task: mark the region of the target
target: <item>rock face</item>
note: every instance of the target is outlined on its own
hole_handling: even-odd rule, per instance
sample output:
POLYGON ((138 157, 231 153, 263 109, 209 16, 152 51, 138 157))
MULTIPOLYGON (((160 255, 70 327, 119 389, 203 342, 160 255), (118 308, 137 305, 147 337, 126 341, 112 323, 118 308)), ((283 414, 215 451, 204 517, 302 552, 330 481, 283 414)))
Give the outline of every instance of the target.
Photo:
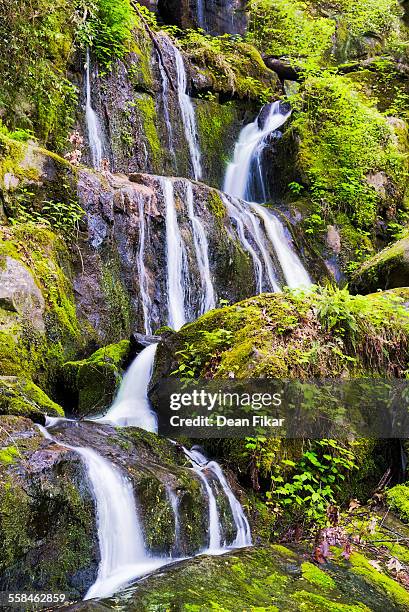
MULTIPOLYGON (((180 75, 177 68, 175 45, 167 35, 160 33, 155 35, 156 47, 144 30, 136 30, 130 53, 122 60, 114 63, 110 72, 100 75, 93 61, 91 75, 91 92, 92 104, 98 115, 102 127, 104 156, 108 160, 112 171, 126 174, 143 171, 163 175, 194 177, 179 99, 180 75)), ((234 87, 230 85, 224 99, 219 100, 219 91, 226 89, 221 84, 227 76, 211 70, 205 70, 189 61, 188 56, 182 53, 186 73, 186 88, 193 97, 192 101, 197 113, 197 139, 203 155, 203 180, 217 188, 222 184, 224 168, 223 161, 231 158, 237 137, 243 124, 257 108, 258 102, 255 95, 252 102, 235 99, 234 87), (214 140, 209 143, 209 134, 212 130, 216 131, 214 140), (206 95, 209 91, 213 92, 209 99, 206 95), (211 146, 216 140, 218 147, 211 146)), ((260 64, 255 66, 255 77, 271 81, 271 86, 275 86, 275 75, 264 67, 260 59, 260 64)), ((88 140, 86 125, 81 124, 86 144, 88 140)), ((85 87, 83 86, 83 104, 85 105, 85 87)))
POLYGON ((43 317, 45 306, 45 302, 42 294, 29 271, 18 261, 10 257, 6 257, 5 268, 0 271, 0 307, 6 310, 17 313, 22 317, 30 321, 32 325, 37 331, 44 332, 45 328, 43 317))
POLYGON ((94 505, 85 476, 83 465, 76 454, 60 446, 48 443, 28 419, 11 417, 1 417, 0 440, 0 583, 2 590, 46 590, 66 592, 75 597, 80 597, 96 574, 95 527, 94 505))
POLYGON ((409 237, 405 237, 385 249, 363 264, 353 276, 351 284, 356 291, 368 293, 381 289, 385 290, 390 289, 409 286, 409 237))
MULTIPOLYGON (((7 416, 0 419, 0 587, 18 590, 35 589, 69 593, 72 598, 81 598, 95 579, 99 556, 96 528, 95 506, 91 487, 86 470, 74 447, 90 447, 114 464, 133 483, 146 548, 154 554, 184 556, 196 554, 207 546, 208 502, 199 479, 195 476, 181 450, 166 440, 138 429, 129 428, 118 432, 110 427, 92 424, 64 422, 51 429, 55 442, 45 439, 28 419, 7 416), (177 502, 177 516, 172 505, 171 494, 177 502), (67 449, 63 444, 70 444, 75 450, 67 449)), ((224 538, 231 539, 232 515, 216 481, 208 480, 217 498, 221 497, 220 508, 221 531, 224 538)))
POLYGON ((159 0, 158 3, 160 13, 167 22, 175 24, 182 28, 189 28, 194 27, 203 29, 207 32, 215 35, 228 33, 229 34, 244 34, 247 24, 247 16, 245 10, 246 3, 242 0, 184 0, 180 2, 176 0, 159 0))
MULTIPOLYGON (((153 331, 167 323, 166 234, 166 207, 163 178, 147 175, 133 175, 131 181, 126 177, 115 176, 106 180, 86 171, 80 173, 78 188, 81 203, 87 212, 88 232, 87 240, 81 247, 84 268, 79 269, 74 282, 77 304, 80 315, 104 338, 117 337, 119 331, 128 336, 133 329, 144 330, 144 315, 140 288, 145 286, 150 321, 153 331)), ((218 298, 235 301, 255 292, 253 265, 247 253, 243 251, 219 192, 199 183, 193 183, 185 179, 169 179, 174 191, 174 203, 181 235, 184 240, 189 271, 186 280, 189 319, 193 319, 199 311, 202 294, 196 256, 193 247, 192 225, 188 213, 188 194, 191 189, 197 216, 203 225, 209 247, 210 268, 218 298)))

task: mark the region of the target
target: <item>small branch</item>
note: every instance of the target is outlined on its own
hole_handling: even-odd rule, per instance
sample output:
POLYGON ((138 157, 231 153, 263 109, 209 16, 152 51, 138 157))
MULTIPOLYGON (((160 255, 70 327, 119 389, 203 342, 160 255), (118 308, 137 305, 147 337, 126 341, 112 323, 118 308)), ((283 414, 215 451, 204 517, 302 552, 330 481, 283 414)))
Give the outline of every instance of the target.
POLYGON ((168 79, 170 85, 173 91, 176 91, 173 81, 165 63, 163 55, 162 50, 158 42, 154 33, 140 11, 139 8, 134 0, 130 0, 131 5, 134 9, 144 26, 149 36, 150 37, 157 52, 161 63, 164 69, 166 75, 168 79))

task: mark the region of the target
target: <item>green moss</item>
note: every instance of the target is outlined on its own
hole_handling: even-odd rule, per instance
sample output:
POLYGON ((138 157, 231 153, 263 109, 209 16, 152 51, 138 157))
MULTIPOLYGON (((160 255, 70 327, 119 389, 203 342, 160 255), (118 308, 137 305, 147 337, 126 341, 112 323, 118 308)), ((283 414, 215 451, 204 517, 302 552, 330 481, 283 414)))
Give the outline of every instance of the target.
POLYGON ((159 167, 163 156, 162 147, 156 126, 157 118, 154 99, 150 96, 141 94, 140 96, 135 98, 135 101, 141 114, 141 116, 144 132, 155 167, 159 167))
POLYGON ((103 268, 101 287, 110 313, 110 317, 107 323, 107 330, 106 337, 113 342, 122 337, 129 337, 131 333, 131 323, 132 319, 130 298, 126 288, 120 278, 119 271, 119 261, 116 259, 107 262, 103 268))
POLYGON ((30 506, 28 497, 24 490, 9 479, 2 480, 0 490, 0 571, 4 571, 4 569, 16 562, 22 555, 26 553, 33 544, 32 538, 29 532, 29 528, 30 506))
POLYGON ((370 612, 370 608, 362 604, 352 605, 329 600, 326 597, 305 591, 301 591, 293 595, 293 599, 299 603, 304 608, 312 612, 370 612))
POLYGON ((122 379, 123 369, 129 356, 130 342, 126 340, 119 343, 103 347, 86 359, 79 361, 66 362, 63 366, 63 375, 66 389, 70 394, 77 406, 78 413, 82 415, 98 414, 111 404, 122 379))
POLYGON ((402 485, 397 485, 387 491, 386 496, 387 502, 390 508, 396 512, 400 517, 403 520, 409 524, 409 486, 405 484, 400 484, 402 485))
POLYGON ((221 220, 225 218, 226 214, 226 209, 224 204, 218 192, 213 190, 209 192, 209 196, 207 200, 206 199, 206 204, 209 210, 213 215, 216 219, 221 220))
POLYGON ((0 414, 6 414, 29 417, 35 420, 44 415, 55 416, 64 416, 63 408, 54 402, 38 387, 31 381, 25 378, 14 380, 12 379, 8 381, 6 378, 0 381, 0 414))
POLYGON ((353 553, 350 558, 350 561, 352 565, 352 571, 356 574, 363 577, 366 582, 388 596, 396 605, 402 607, 402 609, 407 609, 409 605, 409 594, 401 585, 391 578, 374 568, 364 556, 358 553, 353 553))
POLYGON ((17 447, 15 446, 9 446, 1 448, 0 449, 0 463, 2 463, 6 465, 9 465, 15 462, 20 455, 17 447))
POLYGON ((226 93, 231 96, 233 91, 238 98, 266 101, 279 92, 279 85, 276 75, 267 69, 258 50, 250 44, 239 41, 234 41, 227 37, 215 37, 191 30, 186 32, 183 38, 178 39, 178 43, 186 53, 211 81, 213 90, 222 93, 226 93), (236 62, 239 55, 241 62, 236 62))
POLYGON ((308 582, 318 587, 324 591, 329 591, 335 589, 335 581, 325 572, 315 565, 309 562, 304 562, 301 566, 303 578, 308 582))

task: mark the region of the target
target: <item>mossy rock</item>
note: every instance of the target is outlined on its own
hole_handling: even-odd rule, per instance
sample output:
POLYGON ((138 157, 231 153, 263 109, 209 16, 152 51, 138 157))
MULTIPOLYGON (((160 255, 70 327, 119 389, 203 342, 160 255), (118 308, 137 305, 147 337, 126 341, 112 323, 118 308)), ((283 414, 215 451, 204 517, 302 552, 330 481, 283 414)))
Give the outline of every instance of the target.
POLYGON ((12 377, 0 377, 0 415, 6 414, 31 418, 36 422, 44 423, 46 415, 58 417, 64 416, 64 412, 63 408, 53 401, 37 386, 33 382, 26 379, 20 379, 12 377))
MULTIPOLYGON (((320 568, 310 563, 303 562, 302 557, 281 545, 256 548, 233 551, 222 556, 198 557, 161 570, 160 575, 149 577, 122 595, 117 595, 115 600, 117 605, 126 599, 127 610, 175 609, 185 612, 199 612, 203 610, 217 610, 225 612, 232 612, 236 609, 271 612, 281 610, 291 611, 310 610, 314 612, 369 612, 373 610, 406 610, 404 600, 396 604, 394 588, 400 593, 403 588, 396 582, 390 579, 393 585, 388 593, 373 588, 362 577, 355 573, 355 567, 341 562, 320 568), (310 581, 305 577, 313 574, 315 579, 310 581)), ((89 610, 87 602, 78 605, 78 610, 89 610)), ((113 600, 106 600, 108 607, 113 600)), ((385 575, 378 572, 386 580, 385 575)))
POLYGON ((399 515, 404 522, 409 523, 409 484, 400 484, 392 488, 387 491, 386 496, 387 502, 389 506, 395 513, 399 515))
POLYGON ((106 346, 93 353, 89 358, 78 361, 67 362, 63 365, 62 374, 65 389, 68 393, 69 401, 73 400, 75 407, 74 412, 81 416, 95 415, 100 413, 111 405, 122 378, 124 369, 128 362, 130 350, 130 341, 124 340, 118 343, 106 346))
POLYGON ((95 526, 94 505, 84 472, 84 468, 78 455, 62 447, 49 447, 43 436, 30 420, 20 417, 0 416, 0 588, 25 589, 33 591, 48 589, 57 592, 68 592, 72 598, 79 598, 84 595, 89 584, 96 576, 97 563, 95 557, 95 526))
POLYGON ((351 280, 351 285, 356 291, 367 292, 372 292, 380 289, 384 290, 409 286, 409 236, 405 236, 367 261, 356 271, 351 280))

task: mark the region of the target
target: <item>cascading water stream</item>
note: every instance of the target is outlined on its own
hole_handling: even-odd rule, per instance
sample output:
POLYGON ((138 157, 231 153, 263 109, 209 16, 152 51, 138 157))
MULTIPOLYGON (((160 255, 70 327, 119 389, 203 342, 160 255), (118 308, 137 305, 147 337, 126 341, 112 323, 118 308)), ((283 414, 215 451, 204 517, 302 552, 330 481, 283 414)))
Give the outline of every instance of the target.
POLYGON ((203 226, 200 220, 196 215, 194 209, 194 200, 192 184, 190 182, 186 184, 186 201, 189 218, 192 228, 193 240, 202 286, 202 292, 201 309, 200 314, 203 314, 210 310, 214 309, 216 305, 215 293, 210 271, 208 242, 206 236, 203 226))
POLYGON ((167 263, 167 291, 168 313, 168 325, 177 331, 186 323, 185 302, 186 254, 178 223, 173 184, 171 179, 161 178, 161 182, 166 210, 166 241, 167 263))
POLYGON ((112 406, 105 415, 91 420, 123 427, 129 426, 141 428, 151 432, 157 432, 157 416, 151 409, 150 403, 148 397, 148 388, 152 373, 157 348, 157 344, 151 344, 140 353, 133 362, 124 377, 117 396, 112 406))
POLYGON ((236 528, 236 537, 232 544, 233 547, 240 547, 251 546, 252 542, 250 526, 241 505, 235 496, 225 477, 219 464, 214 461, 210 461, 206 466, 216 477, 220 483, 229 502, 236 528))
POLYGON ((145 546, 142 528, 138 517, 132 485, 130 481, 111 463, 92 449, 84 447, 77 447, 61 442, 53 437, 46 428, 39 426, 40 430, 46 438, 77 453, 81 458, 86 468, 96 506, 98 539, 100 552, 100 561, 96 580, 86 593, 84 599, 108 597, 120 588, 139 577, 143 576, 170 562, 166 557, 151 557, 145 546))
POLYGON ((166 493, 173 512, 175 526, 174 537, 174 543, 173 550, 177 555, 181 548, 180 537, 181 529, 179 511, 179 499, 175 491, 169 486, 166 486, 166 493))
POLYGON ((90 153, 91 151, 92 164, 95 169, 100 169, 103 157, 103 147, 101 137, 101 126, 97 115, 92 106, 91 93, 91 76, 90 55, 89 48, 87 48, 86 57, 86 120, 90 153))
POLYGON ((268 280, 268 289, 279 291, 275 270, 276 266, 271 255, 276 257, 286 283, 291 288, 311 286, 311 279, 298 256, 293 249, 280 220, 271 212, 259 204, 251 201, 256 198, 258 190, 265 203, 267 197, 262 162, 262 155, 267 143, 267 138, 287 121, 292 112, 282 107, 281 102, 276 102, 271 105, 262 127, 260 124, 262 113, 250 124, 242 130, 235 148, 233 161, 229 164, 225 175, 224 190, 231 198, 224 198, 228 214, 235 220, 241 244, 252 257, 257 279, 257 288, 260 293, 266 284, 266 276, 262 270, 261 261, 254 249, 249 243, 248 236, 250 236, 261 254, 268 280), (260 228, 260 219, 264 229, 260 228), (246 201, 248 206, 244 205, 242 201, 246 201), (269 244, 264 241, 265 235, 269 244))
POLYGON ((151 312, 152 304, 149 291, 149 281, 145 265, 145 247, 147 235, 147 224, 145 218, 145 213, 144 198, 140 197, 138 201, 138 211, 140 232, 139 249, 137 263, 141 298, 144 321, 145 334, 152 335, 151 316, 151 312))
POLYGON ((251 203, 251 206, 256 213, 263 221, 266 232, 273 246, 283 272, 288 287, 295 288, 302 286, 307 287, 311 284, 311 280, 306 270, 302 264, 299 258, 292 249, 285 235, 284 228, 281 222, 270 212, 259 204, 251 203))
POLYGON ((234 197, 248 201, 254 199, 251 190, 251 182, 254 172, 254 166, 264 186, 263 174, 261 166, 261 154, 264 148, 266 138, 283 125, 291 115, 291 111, 284 111, 280 102, 274 102, 271 106, 268 114, 265 120, 263 127, 260 127, 260 115, 251 123, 244 127, 240 134, 238 141, 235 148, 233 160, 227 167, 224 184, 223 191, 234 197))
POLYGON ((193 178, 199 181, 202 177, 201 155, 194 107, 188 94, 187 85, 187 80, 186 71, 182 55, 177 47, 173 46, 176 66, 177 76, 178 99, 185 135, 189 148, 193 172, 193 178))
POLYGON ((240 242, 245 250, 248 252, 252 259, 255 273, 257 293, 261 293, 265 290, 279 291, 279 285, 277 281, 273 262, 266 243, 259 221, 255 215, 238 200, 234 198, 223 195, 222 198, 228 214, 230 218, 234 220, 240 242), (251 237, 261 255, 266 272, 265 274, 262 262, 256 251, 251 245, 246 236, 246 232, 251 237))
POLYGON ((210 538, 208 550, 204 552, 215 554, 219 554, 230 547, 244 547, 252 545, 251 530, 247 519, 240 503, 235 496, 224 475, 222 469, 218 463, 214 461, 209 461, 205 455, 194 446, 190 451, 183 447, 183 451, 190 461, 194 470, 203 483, 208 497, 209 509, 209 532, 210 538), (236 529, 236 536, 231 546, 221 545, 221 533, 220 520, 217 508, 217 503, 208 478, 204 470, 212 473, 214 477, 218 480, 229 502, 236 529))
POLYGON ((221 544, 221 534, 220 519, 217 507, 217 502, 214 494, 206 474, 202 472, 208 461, 205 456, 196 449, 191 449, 190 451, 183 447, 184 452, 191 462, 193 469, 203 484, 208 500, 209 522, 209 540, 208 547, 204 552, 208 554, 221 554, 224 550, 221 544))

